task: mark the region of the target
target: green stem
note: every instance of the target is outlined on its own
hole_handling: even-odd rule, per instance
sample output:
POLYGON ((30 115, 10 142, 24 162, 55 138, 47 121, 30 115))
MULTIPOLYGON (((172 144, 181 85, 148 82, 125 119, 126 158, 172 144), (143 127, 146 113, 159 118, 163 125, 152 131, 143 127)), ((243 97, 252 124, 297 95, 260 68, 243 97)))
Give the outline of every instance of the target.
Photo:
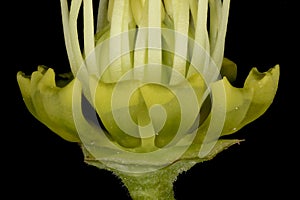
POLYGON ((127 188, 133 200, 175 200, 174 196, 173 185, 174 179, 177 177, 169 177, 160 171, 156 171, 151 173, 143 174, 129 174, 119 173, 118 175, 121 179, 127 188))
POLYGON ((191 167, 196 163, 192 162, 187 162, 183 163, 179 162, 168 167, 160 169, 155 171, 144 173, 129 173, 117 171, 113 172, 119 177, 127 188, 130 195, 133 200, 175 200, 173 185, 174 182, 178 176, 182 171, 185 171, 191 167))

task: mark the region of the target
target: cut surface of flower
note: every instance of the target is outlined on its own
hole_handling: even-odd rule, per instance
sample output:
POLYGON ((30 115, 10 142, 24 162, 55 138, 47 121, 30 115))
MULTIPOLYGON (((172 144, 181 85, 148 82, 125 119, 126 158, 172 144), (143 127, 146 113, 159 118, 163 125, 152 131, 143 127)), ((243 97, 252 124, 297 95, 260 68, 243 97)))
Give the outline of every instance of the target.
POLYGON ((230 0, 104 0, 98 1, 98 12, 95 8, 95 0, 60 0, 65 43, 71 70, 70 74, 59 75, 64 81, 56 82, 54 70, 40 65, 30 76, 26 76, 20 71, 17 75, 17 80, 27 108, 37 119, 65 140, 80 143, 85 157, 85 162, 96 167, 112 171, 122 179, 133 199, 174 199, 172 184, 178 174, 188 169, 197 163, 209 160, 225 149, 243 140, 237 139, 224 139, 226 135, 233 134, 265 113, 275 98, 279 80, 279 64, 265 72, 259 72, 257 68, 252 69, 246 79, 243 87, 239 88, 232 85, 237 75, 237 65, 232 61, 224 57, 225 42, 229 12, 230 0), (83 27, 78 28, 78 20, 83 14, 83 27), (82 44, 78 33, 83 30, 82 44), (137 190, 144 187, 145 191, 137 190), (150 183, 148 189, 145 184, 150 183), (165 180, 159 179, 162 175, 165 180))

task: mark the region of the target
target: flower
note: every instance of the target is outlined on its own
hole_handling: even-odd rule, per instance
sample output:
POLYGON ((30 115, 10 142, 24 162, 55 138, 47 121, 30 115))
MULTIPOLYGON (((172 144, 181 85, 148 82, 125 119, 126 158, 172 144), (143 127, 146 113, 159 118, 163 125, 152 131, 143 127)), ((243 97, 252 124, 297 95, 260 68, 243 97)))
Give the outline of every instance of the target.
POLYGON ((237 65, 224 56, 225 40, 230 4, 230 0, 191 0, 187 1, 175 0, 103 0, 99 2, 98 17, 94 17, 93 0, 72 0, 69 7, 67 0, 61 0, 62 18, 66 47, 72 73, 57 75, 62 79, 58 83, 53 69, 41 66, 29 77, 20 71, 16 76, 23 98, 28 109, 36 118, 65 140, 80 143, 85 157, 85 162, 94 166, 112 171, 121 178, 134 199, 144 197, 173 199, 172 184, 178 174, 188 169, 197 163, 211 159, 221 151, 241 141, 237 139, 226 139, 226 135, 233 134, 262 115, 272 103, 277 90, 279 78, 279 64, 265 72, 259 72, 255 67, 251 70, 242 88, 233 87, 230 82, 235 80, 237 72, 237 65), (77 19, 82 5, 83 12, 83 45, 79 41, 77 19), (144 191, 140 190, 142 184, 144 191))

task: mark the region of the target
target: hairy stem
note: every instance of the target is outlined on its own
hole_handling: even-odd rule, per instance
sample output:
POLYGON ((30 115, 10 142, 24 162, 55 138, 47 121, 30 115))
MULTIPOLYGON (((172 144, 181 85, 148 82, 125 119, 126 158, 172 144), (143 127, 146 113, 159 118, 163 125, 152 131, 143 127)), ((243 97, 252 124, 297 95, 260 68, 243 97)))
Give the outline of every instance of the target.
POLYGON ((186 161, 184 162, 177 162, 170 166, 154 171, 142 173, 129 173, 125 172, 115 171, 114 172, 122 181, 127 188, 130 195, 133 200, 175 200, 174 192, 173 188, 173 184, 176 180, 178 176, 181 172, 186 171, 192 167, 196 163, 192 161, 186 161))

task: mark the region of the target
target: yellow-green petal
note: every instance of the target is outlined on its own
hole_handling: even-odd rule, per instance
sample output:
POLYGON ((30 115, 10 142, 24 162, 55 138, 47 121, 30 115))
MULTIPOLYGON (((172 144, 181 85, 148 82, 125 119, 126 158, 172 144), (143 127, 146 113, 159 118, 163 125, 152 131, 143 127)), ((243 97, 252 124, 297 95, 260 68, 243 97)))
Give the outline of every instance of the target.
POLYGON ((104 83, 100 81, 96 90, 94 104, 97 112, 111 139, 120 145, 126 148, 137 148, 141 147, 142 151, 165 146, 173 140, 179 130, 188 130, 196 119, 199 109, 202 102, 202 97, 206 87, 204 81, 201 76, 196 74, 188 79, 186 84, 189 84, 190 89, 186 91, 186 85, 182 83, 168 88, 159 84, 143 84, 136 80, 128 80, 117 83, 104 83), (181 105, 182 101, 180 98, 186 98, 185 94, 190 94, 191 91, 193 95, 181 105), (185 110, 194 111, 194 114, 185 110), (152 136, 152 143, 149 142, 152 136), (180 108, 184 105, 184 109, 180 108), (158 109, 157 105, 161 106, 158 109), (182 116, 185 116, 183 120, 182 116))
POLYGON ((266 112, 266 111, 272 103, 273 101, 278 88, 280 69, 279 65, 276 65, 276 66, 270 69, 266 72, 260 72, 256 69, 258 68, 253 68, 250 72, 245 82, 244 87, 245 88, 252 88, 254 92, 252 101, 248 111, 242 123, 242 127, 243 126, 253 121, 259 117, 266 112))
POLYGON ((25 103, 28 109, 32 114, 36 118, 54 132, 64 139, 71 142, 80 142, 73 119, 72 108, 72 103, 73 81, 61 88, 56 86, 55 79, 55 74, 52 68, 47 69, 39 65, 38 71, 32 73, 31 77, 27 77, 20 71, 17 75, 17 80, 25 103))
POLYGON ((225 135, 233 133, 237 131, 249 123, 255 120, 265 113, 266 111, 272 103, 274 98, 277 91, 279 79, 279 65, 275 66, 266 72, 260 72, 255 68, 252 69, 247 77, 243 88, 236 88, 230 85, 230 84, 225 77, 222 81, 224 82, 226 90, 226 98, 227 103, 226 114, 226 119, 222 134, 225 135))

